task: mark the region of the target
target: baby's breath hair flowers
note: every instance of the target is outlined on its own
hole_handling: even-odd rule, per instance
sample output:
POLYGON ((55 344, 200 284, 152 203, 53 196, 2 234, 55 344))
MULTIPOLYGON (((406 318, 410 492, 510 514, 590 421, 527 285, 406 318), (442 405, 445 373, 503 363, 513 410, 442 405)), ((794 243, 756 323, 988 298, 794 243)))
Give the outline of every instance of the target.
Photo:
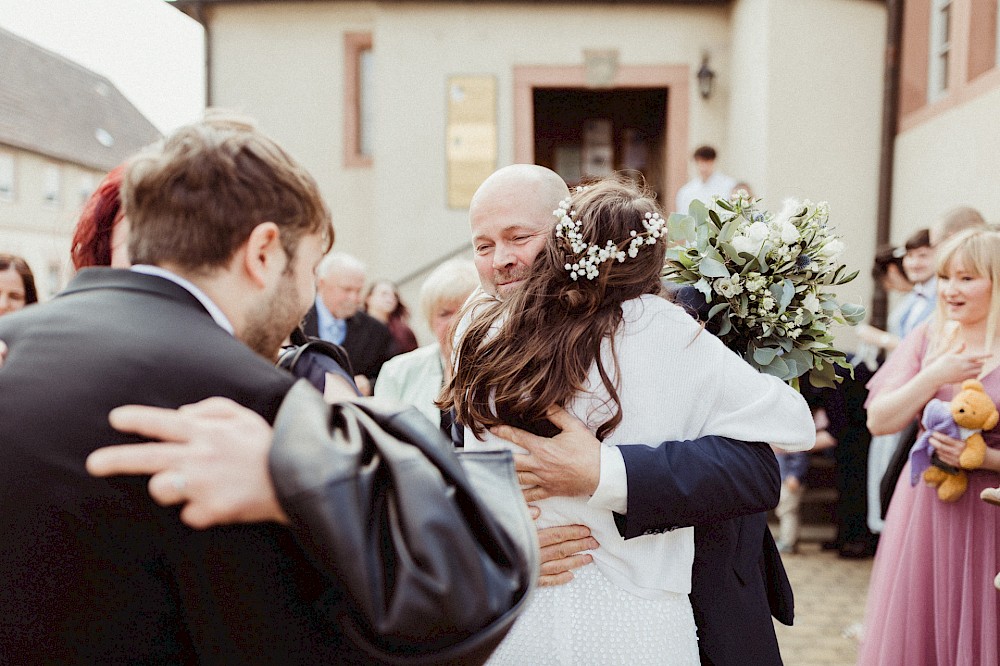
POLYGON ((581 278, 593 281, 600 273, 600 265, 607 261, 623 262, 628 258, 635 258, 643 245, 653 245, 665 233, 666 223, 660 214, 655 212, 646 212, 642 220, 643 232, 631 231, 631 236, 627 241, 627 249, 621 249, 626 245, 626 241, 619 243, 608 239, 603 246, 585 243, 580 229, 582 224, 572 206, 571 197, 562 200, 553 214, 557 219, 555 236, 564 240, 573 259, 565 264, 564 268, 568 271, 571 279, 575 281, 581 278))

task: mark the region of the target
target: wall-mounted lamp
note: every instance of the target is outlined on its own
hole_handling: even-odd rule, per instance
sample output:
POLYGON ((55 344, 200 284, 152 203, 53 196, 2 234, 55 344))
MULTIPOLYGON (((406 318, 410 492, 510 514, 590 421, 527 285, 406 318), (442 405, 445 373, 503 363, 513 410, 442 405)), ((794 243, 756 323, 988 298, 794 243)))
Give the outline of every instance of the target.
POLYGON ((701 66, 696 75, 698 82, 699 91, 703 99, 708 99, 712 93, 713 83, 715 76, 715 72, 709 68, 708 61, 708 55, 704 54, 701 66))

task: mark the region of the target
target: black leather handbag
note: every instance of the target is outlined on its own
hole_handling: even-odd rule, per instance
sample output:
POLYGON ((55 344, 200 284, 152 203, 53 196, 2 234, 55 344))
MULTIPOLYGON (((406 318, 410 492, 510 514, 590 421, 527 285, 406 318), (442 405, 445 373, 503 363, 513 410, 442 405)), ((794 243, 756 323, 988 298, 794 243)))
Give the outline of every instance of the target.
POLYGON ((519 488, 510 451, 456 452, 438 428, 416 410, 371 398, 324 405, 319 395, 300 380, 288 395, 277 418, 270 466, 278 496, 308 554, 334 580, 345 589, 351 610, 340 619, 346 633, 378 661, 399 664, 481 664, 505 635, 524 606, 537 578, 539 553, 536 532, 519 488))

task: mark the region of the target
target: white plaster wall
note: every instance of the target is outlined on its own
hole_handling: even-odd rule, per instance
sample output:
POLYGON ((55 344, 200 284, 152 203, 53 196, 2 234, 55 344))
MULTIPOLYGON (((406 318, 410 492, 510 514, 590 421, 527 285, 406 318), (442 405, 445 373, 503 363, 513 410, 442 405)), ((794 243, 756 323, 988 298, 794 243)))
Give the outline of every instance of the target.
MULTIPOLYGON (((468 241, 467 211, 447 208, 445 144, 447 78, 452 75, 491 75, 497 79, 498 166, 513 161, 513 68, 517 65, 582 65, 584 49, 618 49, 622 65, 693 63, 696 70, 704 50, 713 50, 713 68, 725 68, 729 13, 723 8, 670 6, 502 4, 335 2, 222 6, 212 11, 213 105, 239 109, 253 116, 314 173, 333 209, 339 248, 356 254, 369 263, 371 275, 398 279, 461 246, 468 241), (352 30, 373 32, 376 88, 375 164, 369 169, 348 169, 343 166, 343 32, 352 30)), ((720 145, 725 139, 727 105, 723 93, 706 102, 692 96, 689 136, 720 145)))
POLYGON ((337 247, 371 263, 376 239, 370 232, 375 213, 372 207, 374 172, 372 168, 348 168, 344 166, 344 32, 371 32, 376 11, 374 2, 329 3, 268 3, 220 6, 211 12, 211 29, 213 106, 233 109, 250 115, 314 175, 331 209, 335 226, 337 247))
MULTIPOLYGON (((828 201, 831 209, 830 222, 849 246, 844 258, 849 267, 860 270, 857 280, 839 289, 841 299, 870 306, 873 285, 869 276, 875 244, 885 31, 885 7, 880 3, 845 0, 765 0, 769 6, 766 154, 766 175, 759 189, 769 207, 777 209, 786 197, 828 201)), ((838 333, 838 344, 849 349, 856 343, 850 328, 838 333)))
POLYGON ((996 88, 921 124, 898 136, 896 144, 892 218, 892 241, 901 243, 915 230, 933 225, 942 214, 959 205, 971 206, 979 210, 990 223, 1000 223, 1000 108, 1000 88, 996 88))
MULTIPOLYGON (((406 237, 406 242, 380 244, 380 264, 395 270, 433 259, 468 241, 467 211, 446 208, 445 132, 447 108, 446 86, 448 75, 488 75, 497 78, 498 167, 511 163, 514 155, 513 69, 519 65, 581 65, 585 49, 617 49, 620 65, 669 64, 700 62, 701 51, 728 38, 727 14, 722 8, 602 5, 569 6, 528 3, 516 5, 417 3, 384 3, 378 18, 375 47, 378 64, 380 123, 376 139, 375 224, 381 238, 406 237)), ((691 135, 720 140, 724 132, 725 105, 721 101, 691 114, 691 135)), ((700 97, 691 106, 701 105, 700 97)))
MULTIPOLYGON (((705 52, 718 75, 711 99, 700 98, 692 75, 686 155, 702 142, 717 146, 722 170, 749 182, 772 206, 788 195, 830 200, 834 221, 851 247, 851 261, 863 274, 844 295, 866 303, 871 289, 866 279, 873 246, 885 12, 883 3, 853 0, 738 0, 727 6, 592 4, 386 3, 374 2, 286 3, 222 6, 212 11, 214 104, 239 107, 254 116, 315 174, 334 211, 339 247, 368 261, 371 276, 398 280, 468 243, 467 210, 447 208, 445 142, 448 76, 485 75, 497 78, 498 166, 510 164, 514 154, 513 69, 517 65, 550 66, 581 65, 586 49, 618 49, 620 65, 685 64, 695 73, 705 52), (349 170, 343 166, 343 32, 372 31, 377 85, 373 167, 349 170)), ((421 276, 402 287, 412 306, 421 276)))
POLYGON ((754 194, 762 195, 767 173, 769 150, 768 138, 770 105, 769 86, 769 50, 759 37, 770 34, 771 8, 769 0, 738 0, 733 7, 731 25, 732 40, 729 71, 723 73, 716 85, 728 90, 728 126, 725 152, 719 156, 719 168, 739 181, 747 182, 754 194))

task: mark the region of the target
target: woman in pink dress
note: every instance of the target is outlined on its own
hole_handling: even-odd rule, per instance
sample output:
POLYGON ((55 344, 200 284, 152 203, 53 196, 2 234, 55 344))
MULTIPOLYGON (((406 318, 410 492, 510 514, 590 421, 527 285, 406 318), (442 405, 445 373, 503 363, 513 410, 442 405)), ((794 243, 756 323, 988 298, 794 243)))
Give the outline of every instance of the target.
MULTIPOLYGON (((901 474, 890 505, 871 576, 865 631, 858 663, 867 666, 963 666, 1000 664, 1000 597, 992 582, 1000 563, 1000 510, 978 498, 984 488, 1000 485, 1000 428, 983 433, 989 448, 982 468, 968 472, 969 488, 956 503, 940 501, 935 489, 921 483, 911 487, 909 465, 901 474)), ((938 250, 938 299, 936 316, 906 337, 869 384, 868 424, 873 436, 893 432, 921 414, 925 404, 934 397, 949 402, 965 379, 978 378, 994 401, 1000 404, 1000 345, 996 344, 1000 314, 1000 231, 976 230, 957 235, 938 250)), ((940 461, 956 467, 963 442, 936 433, 930 439, 940 461)))

